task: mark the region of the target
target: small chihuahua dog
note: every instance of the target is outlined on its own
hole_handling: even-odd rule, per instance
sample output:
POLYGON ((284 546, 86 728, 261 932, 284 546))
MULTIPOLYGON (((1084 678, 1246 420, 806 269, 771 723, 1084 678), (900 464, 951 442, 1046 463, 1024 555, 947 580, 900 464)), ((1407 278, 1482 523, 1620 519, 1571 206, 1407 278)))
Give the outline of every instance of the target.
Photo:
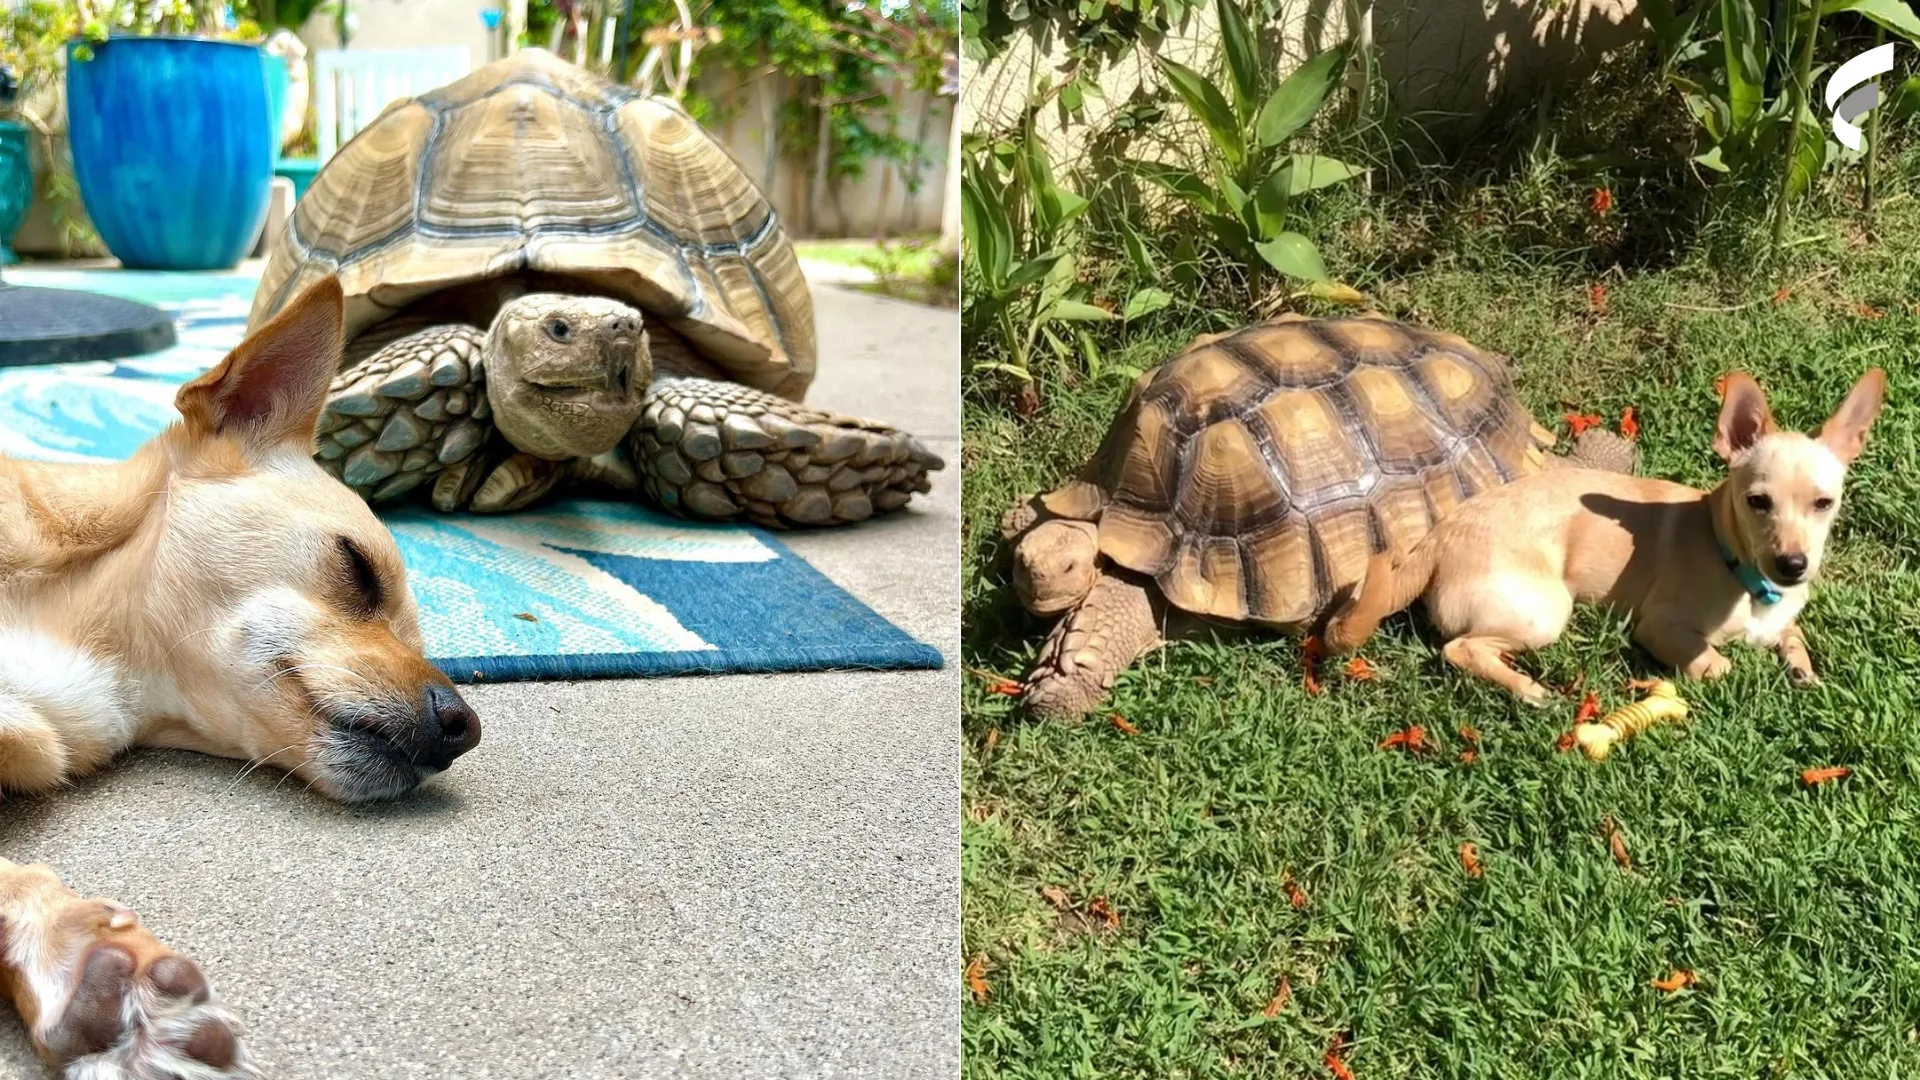
POLYGON ((1860 454, 1884 400, 1885 373, 1875 368, 1862 376, 1830 419, 1811 435, 1778 430, 1760 386, 1744 372, 1728 376, 1713 446, 1729 467, 1728 478, 1710 493, 1655 479, 1576 469, 1548 471, 1481 493, 1441 521, 1396 568, 1389 553, 1375 557, 1362 584, 1330 620, 1325 641, 1333 651, 1352 650, 1369 637, 1383 618, 1423 598, 1430 621, 1445 639, 1444 656, 1455 666, 1504 688, 1529 705, 1545 705, 1552 695, 1541 684, 1510 666, 1508 655, 1541 648, 1561 637, 1576 601, 1608 605, 1632 618, 1635 638, 1657 659, 1701 680, 1720 677, 1730 666, 1717 647, 1736 638, 1775 650, 1800 686, 1818 682, 1797 618, 1821 565, 1849 466, 1860 454))
MULTIPOLYGON (((0 459, 0 795, 48 792, 137 745, 180 748, 278 765, 330 797, 352 802, 392 797, 412 790, 479 742, 480 721, 427 658, 398 548, 365 503, 311 461, 314 431, 341 352, 343 301, 337 281, 314 286, 175 398, 182 420, 118 465, 62 465, 0 459)), ((69 1080, 176 1077, 191 1080, 255 1075, 247 1053, 197 965, 160 944, 125 907, 71 893, 49 868, 0 861, 0 991, 13 1001, 39 1052, 69 1080)))

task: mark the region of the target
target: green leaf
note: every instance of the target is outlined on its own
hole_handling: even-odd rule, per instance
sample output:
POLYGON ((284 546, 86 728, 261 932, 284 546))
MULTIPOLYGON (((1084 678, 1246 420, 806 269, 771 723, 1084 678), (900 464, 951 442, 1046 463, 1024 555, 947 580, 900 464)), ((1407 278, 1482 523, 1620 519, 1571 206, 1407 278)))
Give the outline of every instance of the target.
POLYGON ((1002 362, 987 362, 975 364, 973 370, 977 372, 992 371, 999 371, 1013 376, 1025 382, 1033 382, 1033 377, 1027 369, 1014 364, 1002 362))
POLYGON ((1137 291, 1128 297, 1122 312, 1122 317, 1130 321, 1161 310, 1172 304, 1173 296, 1164 290, 1154 287, 1148 287, 1137 291))
POLYGON ((1190 171, 1155 163, 1136 160, 1129 163, 1138 174, 1205 212, 1216 212, 1219 208, 1219 196, 1199 175, 1190 171))
POLYGON ((1245 159, 1245 146, 1234 113, 1216 87, 1191 69, 1174 61, 1162 57, 1155 60, 1171 85, 1207 130, 1215 146, 1224 157, 1237 166, 1245 159))
POLYGON ((1084 302, 1066 299, 1060 299, 1049 307, 1044 317, 1051 320, 1088 322, 1095 321, 1110 321, 1116 317, 1102 308, 1084 302))
POLYGON ((1051 168, 1044 146, 1030 129, 1026 137, 1021 162, 1025 173, 1027 188, 1032 200, 1035 228, 1044 243, 1050 243, 1062 220, 1061 190, 1053 179, 1051 168))
POLYGON ((1090 380, 1099 380, 1101 373, 1101 354, 1096 344, 1089 333, 1081 329, 1077 334, 1078 341, 1090 380))
POLYGON ((1215 0, 1223 47, 1235 92, 1234 110, 1239 123, 1251 118, 1259 91, 1260 69, 1257 40, 1235 0, 1215 0))
POLYGON ((1366 169, 1327 157, 1305 154, 1293 154, 1277 175, 1285 174, 1288 195, 1298 195, 1340 183, 1365 173, 1366 169))
POLYGON ((1156 282, 1160 276, 1152 254, 1152 250, 1143 236, 1138 232, 1130 221, 1123 217, 1120 221, 1122 240, 1130 262, 1138 276, 1156 282))
POLYGON ((1143 369, 1129 365, 1114 365, 1106 369, 1106 374, 1123 378, 1129 381, 1138 380, 1144 373, 1143 369))
POLYGON ((1215 245, 1228 250, 1238 257, 1246 257, 1253 241, 1246 222, 1240 218, 1221 214, 1203 215, 1203 220, 1212 232, 1215 245))
POLYGON ((1905 0, 1836 0, 1822 6, 1825 12, 1854 11, 1893 32, 1920 43, 1920 16, 1905 0))
POLYGON ((1254 192, 1254 239, 1259 240, 1270 239, 1278 236, 1284 230, 1290 193, 1287 171, 1283 169, 1270 174, 1254 192))
POLYGON ((1742 131, 1759 115, 1764 103, 1764 66, 1761 60, 1765 47, 1762 37, 1764 32, 1757 23, 1754 0, 1721 0, 1722 43, 1732 131, 1742 131))
POLYGON ((1037 307, 1043 311, 1065 296, 1077 282, 1077 263, 1074 255, 1068 254, 1059 258, 1045 276, 1037 307))
POLYGON ((1067 189, 1059 188, 1055 191, 1056 205, 1059 217, 1058 224, 1063 224, 1074 219, 1087 211, 1091 205, 1087 199, 1067 189))
POLYGON ((1014 269, 1005 284, 1005 291, 1010 292, 1016 291, 1047 276, 1063 256, 1064 252, 1052 251, 1025 262, 1014 269))
POLYGON ((1327 281, 1327 274, 1318 250, 1308 238, 1298 233, 1285 232, 1273 240, 1257 244, 1256 249, 1265 261, 1276 270, 1291 277, 1315 281, 1327 281))
POLYGON ((1706 167, 1724 174, 1732 172, 1730 168, 1722 159, 1722 147, 1717 145, 1703 153, 1694 157, 1694 161, 1706 167))
POLYGON ((1258 144, 1263 148, 1271 148, 1279 145, 1305 125, 1321 108, 1337 83, 1347 55, 1346 45, 1342 45, 1313 57, 1294 70, 1271 95, 1261 110, 1256 125, 1258 144))
POLYGON ((963 228, 967 237, 974 245, 983 281, 991 293, 998 294, 1006 290, 1013 240, 1010 226, 999 200, 987 196, 978 166, 974 166, 963 179, 963 228))
POLYGON ((1906 79, 1892 95, 1888 107, 1890 115, 1904 119, 1920 113, 1920 74, 1906 79))
POLYGON ((1799 121, 1800 129, 1798 142, 1788 178, 1789 197, 1797 197, 1806 191, 1824 165, 1827 148, 1826 132, 1811 110, 1803 105, 1799 121))

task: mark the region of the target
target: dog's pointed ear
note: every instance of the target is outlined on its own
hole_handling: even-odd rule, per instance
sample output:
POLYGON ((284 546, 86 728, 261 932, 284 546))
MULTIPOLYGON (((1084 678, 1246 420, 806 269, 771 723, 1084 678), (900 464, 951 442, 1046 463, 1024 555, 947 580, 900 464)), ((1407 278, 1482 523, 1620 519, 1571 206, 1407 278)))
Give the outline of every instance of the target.
POLYGON ((1865 373, 1852 389, 1833 415, 1815 431, 1814 436, 1843 462, 1850 463, 1864 450, 1869 429, 1881 411, 1885 392, 1885 377, 1883 369, 1875 368, 1865 373))
POLYGON ((275 317, 252 334, 211 370, 179 389, 175 402, 189 429, 197 435, 232 434, 264 446, 292 441, 310 449, 320 412, 337 369, 343 342, 343 294, 337 279, 330 276, 305 290, 275 317))
POLYGON ((1745 372, 1732 372, 1725 377, 1722 409, 1719 416, 1713 444, 1716 454, 1726 461, 1752 446, 1759 438, 1776 430, 1776 426, 1764 394, 1757 382, 1745 372))

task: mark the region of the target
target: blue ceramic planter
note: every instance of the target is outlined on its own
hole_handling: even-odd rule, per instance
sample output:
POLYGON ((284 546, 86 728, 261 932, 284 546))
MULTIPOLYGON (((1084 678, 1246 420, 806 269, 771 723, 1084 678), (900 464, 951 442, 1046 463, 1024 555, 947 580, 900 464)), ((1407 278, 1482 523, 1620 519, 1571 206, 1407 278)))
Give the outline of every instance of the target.
POLYGON ((126 37, 93 46, 91 60, 70 59, 67 69, 70 137, 76 177, 86 209, 107 248, 128 267, 187 270, 232 268, 252 249, 266 216, 274 157, 266 62, 279 63, 254 45, 178 37, 126 37))
POLYGON ((10 247, 11 239, 24 220, 33 194, 33 183, 29 153, 28 130, 24 124, 11 121, 0 121, 0 265, 9 265, 18 261, 10 247))

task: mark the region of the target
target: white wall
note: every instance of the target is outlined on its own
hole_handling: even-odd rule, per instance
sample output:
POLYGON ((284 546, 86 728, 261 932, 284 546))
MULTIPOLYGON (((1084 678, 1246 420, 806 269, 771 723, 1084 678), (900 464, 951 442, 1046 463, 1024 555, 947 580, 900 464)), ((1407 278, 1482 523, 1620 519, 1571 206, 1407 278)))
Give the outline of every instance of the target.
MULTIPOLYGON (((710 129, 766 194, 792 235, 818 237, 871 237, 882 227, 888 235, 940 232, 943 225, 954 100, 911 93, 896 96, 896 134, 909 140, 919 137, 925 157, 918 193, 909 194, 901 169, 892 162, 869 158, 861 179, 841 182, 834 191, 817 184, 815 163, 786 154, 777 142, 779 107, 797 89, 777 72, 744 78, 724 68, 696 68, 695 88, 720 103, 719 115, 710 121, 710 129), (920 128, 922 105, 926 106, 924 129, 920 128)), ((877 127, 883 121, 870 115, 868 123, 877 127)))
MULTIPOLYGON (((498 0, 348 0, 350 10, 358 16, 358 26, 351 38, 350 48, 414 48, 430 46, 465 45, 475 67, 486 64, 492 57, 489 51, 492 36, 481 21, 481 10, 501 6, 498 0)), ((333 17, 316 14, 298 32, 310 50, 339 48, 333 17)))

